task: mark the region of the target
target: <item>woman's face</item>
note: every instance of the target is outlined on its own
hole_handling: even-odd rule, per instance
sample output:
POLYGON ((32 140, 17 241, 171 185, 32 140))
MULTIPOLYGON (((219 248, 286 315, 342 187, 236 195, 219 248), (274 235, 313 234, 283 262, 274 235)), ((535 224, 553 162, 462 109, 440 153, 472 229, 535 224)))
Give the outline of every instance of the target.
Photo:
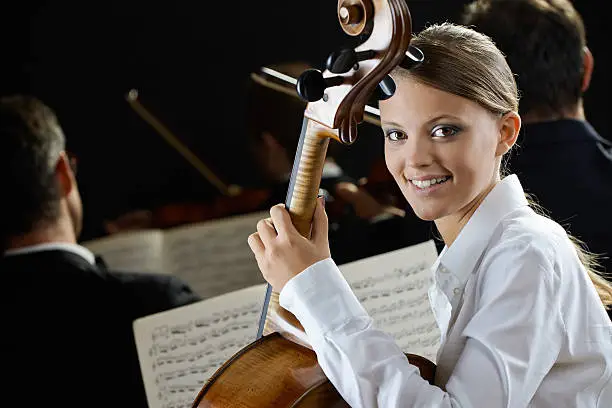
POLYGON ((499 179, 499 166, 501 157, 511 146, 514 140, 508 145, 508 116, 496 116, 472 101, 420 83, 409 77, 396 78, 397 89, 394 96, 380 103, 380 110, 385 140, 385 155, 387 166, 416 214, 424 220, 434 220, 455 214, 464 214, 484 197, 499 179))

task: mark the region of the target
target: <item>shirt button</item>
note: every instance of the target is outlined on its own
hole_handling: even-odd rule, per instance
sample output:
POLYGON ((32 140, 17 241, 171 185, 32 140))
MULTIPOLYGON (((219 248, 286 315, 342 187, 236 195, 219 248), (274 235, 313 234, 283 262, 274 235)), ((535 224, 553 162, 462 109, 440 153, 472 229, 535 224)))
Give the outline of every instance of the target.
POLYGON ((440 272, 444 273, 448 273, 449 271, 446 267, 442 266, 440 266, 440 272))
POLYGON ((457 295, 461 292, 461 289, 459 288, 454 288, 453 291, 454 294, 457 295))

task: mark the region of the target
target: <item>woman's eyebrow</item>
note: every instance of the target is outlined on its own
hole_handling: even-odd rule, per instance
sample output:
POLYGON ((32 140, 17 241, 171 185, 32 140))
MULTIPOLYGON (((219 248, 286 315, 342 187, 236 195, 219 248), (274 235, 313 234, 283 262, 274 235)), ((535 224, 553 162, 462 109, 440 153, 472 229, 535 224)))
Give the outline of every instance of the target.
MULTIPOLYGON (((455 121, 461 121, 460 117, 450 114, 441 114, 434 117, 423 124, 423 126, 428 127, 439 121, 443 119, 449 119, 455 121)), ((386 128, 390 127, 397 128, 403 128, 402 125, 394 121, 381 121, 381 127, 386 128)))
POLYGON ((458 117, 451 114, 441 114, 429 120, 423 125, 428 126, 429 126, 442 119, 450 119, 456 121, 460 121, 462 120, 458 117))
POLYGON ((400 124, 393 121, 386 122, 384 121, 382 122, 381 123, 381 127, 392 127, 401 128, 402 126, 400 124))

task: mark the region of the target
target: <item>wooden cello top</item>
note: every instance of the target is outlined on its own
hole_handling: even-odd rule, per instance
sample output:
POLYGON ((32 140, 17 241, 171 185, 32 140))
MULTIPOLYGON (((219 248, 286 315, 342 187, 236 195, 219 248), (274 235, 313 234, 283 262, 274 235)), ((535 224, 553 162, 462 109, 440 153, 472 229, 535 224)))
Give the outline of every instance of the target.
MULTIPOLYGON (((345 408, 349 407, 326 377, 317 363, 316 356, 314 352, 284 338, 279 333, 274 333, 257 340, 237 353, 221 367, 217 371, 206 383, 194 401, 193 407, 206 408, 249 408, 272 407, 295 407, 310 408, 314 407, 345 408)), ((435 365, 425 358, 411 354, 407 355, 410 363, 419 367, 422 376, 432 384, 435 374, 435 365)))

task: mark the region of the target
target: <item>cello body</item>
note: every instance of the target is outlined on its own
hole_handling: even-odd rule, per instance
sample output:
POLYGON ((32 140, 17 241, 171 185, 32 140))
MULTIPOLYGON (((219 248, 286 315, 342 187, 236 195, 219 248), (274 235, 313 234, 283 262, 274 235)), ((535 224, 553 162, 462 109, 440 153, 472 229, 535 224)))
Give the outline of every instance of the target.
MULTIPOLYGON (((283 337, 278 333, 272 333, 257 340, 241 350, 216 371, 203 387, 194 402, 193 408, 258 408, 262 407, 329 408, 348 408, 349 406, 329 381, 318 364, 315 353, 311 350, 283 337)), ((435 364, 421 356, 406 354, 410 363, 419 367, 422 377, 433 384, 435 373, 435 364)))

